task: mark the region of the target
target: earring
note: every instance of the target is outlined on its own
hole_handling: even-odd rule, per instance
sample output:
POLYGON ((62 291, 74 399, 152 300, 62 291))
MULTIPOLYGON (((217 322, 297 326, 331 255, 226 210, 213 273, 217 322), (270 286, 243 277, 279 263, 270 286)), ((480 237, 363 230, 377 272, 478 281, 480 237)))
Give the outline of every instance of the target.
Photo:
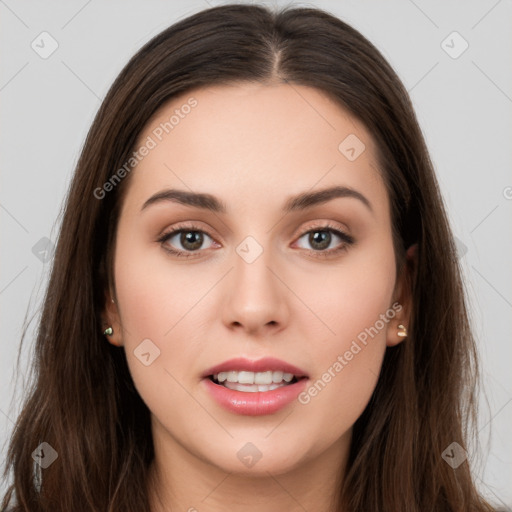
POLYGON ((113 333, 113 329, 112 327, 108 327, 104 332, 103 334, 106 336, 111 336, 113 333))
POLYGON ((406 337, 407 335, 407 331, 406 327, 402 324, 401 324, 397 327, 401 330, 396 334, 400 337, 406 337))

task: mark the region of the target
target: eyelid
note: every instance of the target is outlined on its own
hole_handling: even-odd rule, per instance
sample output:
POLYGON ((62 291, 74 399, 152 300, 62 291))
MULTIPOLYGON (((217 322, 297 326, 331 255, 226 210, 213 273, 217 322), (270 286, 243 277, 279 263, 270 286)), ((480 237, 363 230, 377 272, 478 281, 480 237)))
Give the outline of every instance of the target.
POLYGON ((341 244, 334 248, 320 251, 311 249, 303 249, 307 253, 314 256, 316 258, 326 258, 335 257, 339 254, 347 250, 356 244, 355 238, 349 234, 349 230, 340 227, 329 220, 322 221, 317 221, 303 230, 298 236, 294 236, 295 243, 309 233, 317 231, 326 231, 334 233, 337 237, 341 239, 341 244))
MULTIPOLYGON (((327 220, 319 221, 317 220, 293 236, 294 243, 307 234, 313 231, 331 231, 342 240, 342 244, 336 248, 322 251, 316 251, 312 249, 303 249, 303 250, 320 258, 325 257, 334 256, 339 252, 348 249, 349 246, 355 244, 355 239, 349 234, 345 228, 340 227, 331 220, 327 220)), ((209 230, 196 224, 197 221, 184 221, 174 225, 169 229, 164 231, 156 240, 163 246, 166 241, 183 231, 200 232, 205 234, 213 240, 215 244, 218 244, 215 237, 210 234, 209 230)), ((195 251, 184 251, 177 249, 163 248, 168 252, 179 257, 199 257, 201 253, 208 249, 204 249, 195 251)))
POLYGON ((215 243, 218 243, 215 238, 208 229, 197 224, 198 221, 184 221, 174 225, 170 228, 163 231, 161 235, 158 236, 157 241, 162 243, 168 239, 182 231, 200 232, 205 234, 211 238, 215 243))
POLYGON ((349 233, 348 229, 340 224, 330 220, 326 219, 324 220, 317 220, 312 222, 312 224, 308 224, 306 228, 301 228, 298 233, 293 235, 295 238, 299 237, 299 238, 313 230, 329 230, 331 229, 335 231, 341 232, 348 237, 352 238, 349 233))

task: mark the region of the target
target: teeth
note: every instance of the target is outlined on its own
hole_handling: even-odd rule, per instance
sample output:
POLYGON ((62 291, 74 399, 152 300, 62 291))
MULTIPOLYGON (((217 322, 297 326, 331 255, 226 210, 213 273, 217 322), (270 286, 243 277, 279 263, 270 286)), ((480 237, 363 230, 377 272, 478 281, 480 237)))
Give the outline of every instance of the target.
POLYGON ((255 385, 256 388, 258 385, 269 386, 273 384, 278 384, 284 382, 288 383, 292 381, 294 377, 294 375, 290 373, 285 373, 281 371, 252 372, 248 371, 229 371, 227 372, 220 372, 212 377, 220 383, 233 383, 255 385))
MULTIPOLYGON (((272 380, 274 383, 278 383, 282 381, 283 379, 284 373, 281 371, 274 371, 272 374, 272 380)), ((288 373, 287 375, 289 375, 288 373)))
POLYGON ((254 384, 261 385, 268 385, 272 384, 273 380, 273 372, 269 371, 265 371, 267 372, 259 372, 254 374, 254 384))
POLYGON ((224 382, 224 386, 230 389, 238 391, 249 392, 264 392, 276 389, 282 387, 286 386, 287 384, 283 382, 283 383, 276 384, 274 383, 270 385, 262 385, 252 384, 252 385, 228 382, 224 382))
POLYGON ((228 379, 228 382, 238 382, 238 372, 232 371, 228 372, 221 372, 219 375, 220 377, 221 373, 224 377, 224 380, 228 379))

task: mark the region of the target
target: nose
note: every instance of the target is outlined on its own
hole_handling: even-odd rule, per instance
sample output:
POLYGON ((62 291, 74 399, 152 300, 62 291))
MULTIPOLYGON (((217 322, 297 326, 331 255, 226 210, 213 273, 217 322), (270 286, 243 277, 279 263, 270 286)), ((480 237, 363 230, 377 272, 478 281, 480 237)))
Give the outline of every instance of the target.
POLYGON ((236 329, 247 334, 258 336, 263 336, 283 330, 288 322, 290 293, 280 274, 278 265, 272 259, 269 251, 264 250, 254 261, 246 259, 234 251, 233 260, 233 269, 224 281, 222 313, 222 319, 227 328, 231 330, 236 329))

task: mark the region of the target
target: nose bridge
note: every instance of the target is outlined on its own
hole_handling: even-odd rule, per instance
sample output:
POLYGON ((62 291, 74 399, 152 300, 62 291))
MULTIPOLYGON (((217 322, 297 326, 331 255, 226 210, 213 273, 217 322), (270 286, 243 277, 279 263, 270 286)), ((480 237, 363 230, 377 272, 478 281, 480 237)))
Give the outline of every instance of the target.
POLYGON ((276 264, 275 260, 272 256, 272 250, 269 236, 258 236, 258 240, 254 235, 248 235, 235 247, 234 268, 234 278, 237 290, 243 292, 242 287, 246 287, 250 295, 273 294, 276 283, 274 282, 275 278, 269 268, 276 264))
POLYGON ((258 241, 254 235, 248 235, 235 248, 235 253, 233 257, 233 271, 229 283, 223 315, 225 322, 240 324, 251 330, 256 330, 270 323, 285 323, 287 309, 283 292, 283 286, 274 274, 277 263, 272 251, 269 235, 258 241))

